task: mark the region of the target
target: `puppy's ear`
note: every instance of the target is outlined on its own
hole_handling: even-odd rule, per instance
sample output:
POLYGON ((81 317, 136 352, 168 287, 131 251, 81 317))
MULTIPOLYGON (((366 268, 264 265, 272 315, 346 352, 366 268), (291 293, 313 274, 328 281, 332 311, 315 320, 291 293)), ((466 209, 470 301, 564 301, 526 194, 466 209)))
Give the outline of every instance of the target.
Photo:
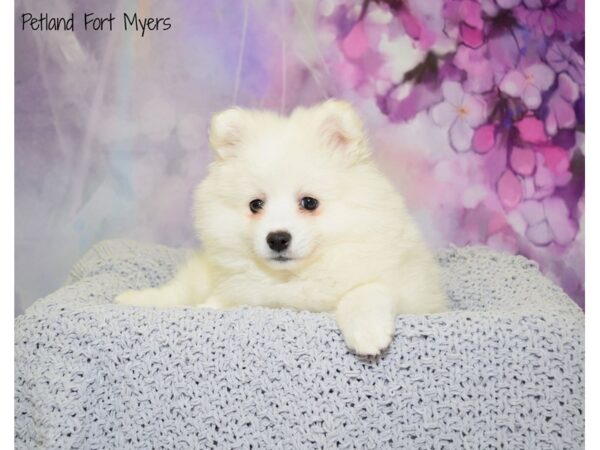
POLYGON ((326 146, 336 152, 344 152, 344 154, 356 161, 367 158, 369 153, 365 137, 363 122, 352 105, 349 103, 341 100, 331 99, 318 106, 319 118, 319 126, 318 133, 326 146))
POLYGON ((240 108, 231 108, 213 115, 210 126, 209 133, 209 139, 212 146, 218 156, 222 159, 228 158, 236 153, 236 148, 242 141, 245 130, 244 120, 245 112, 240 108))

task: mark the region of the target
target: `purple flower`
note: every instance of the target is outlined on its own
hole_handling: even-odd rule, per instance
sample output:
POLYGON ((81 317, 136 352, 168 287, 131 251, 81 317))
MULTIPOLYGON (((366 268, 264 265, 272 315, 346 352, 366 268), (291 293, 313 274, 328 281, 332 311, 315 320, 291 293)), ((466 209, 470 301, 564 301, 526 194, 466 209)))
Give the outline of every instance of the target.
MULTIPOLYGON (((332 77, 331 83, 340 86, 339 94, 359 97, 359 104, 367 108, 378 107, 385 127, 380 133, 391 133, 382 139, 400 166, 409 161, 424 169, 435 162, 434 183, 424 183, 421 192, 412 194, 412 201, 425 192, 434 200, 431 205, 447 204, 458 219, 444 223, 443 237, 456 243, 481 243, 536 258, 540 266, 581 298, 583 290, 581 279, 583 227, 583 131, 577 126, 586 122, 583 110, 585 97, 584 64, 584 0, 437 0, 430 2, 415 0, 351 2, 347 0, 329 0, 319 7, 321 12, 323 61, 332 77), (457 152, 473 152, 454 156, 395 152, 396 130, 401 136, 434 124, 445 133, 441 137, 457 152), (580 264, 575 268, 568 255, 580 264)), ((433 218, 439 219, 433 207, 433 218)))
POLYGON ((521 0, 496 0, 496 2, 501 8, 506 9, 511 9, 521 4, 521 0))
POLYGON ((548 10, 541 10, 537 11, 533 11, 529 13, 529 16, 527 21, 530 26, 536 23, 540 26, 539 27, 547 37, 551 37, 555 33, 557 25, 557 21, 554 14, 548 10))
POLYGON ((584 58, 569 45, 561 41, 555 41, 548 49, 546 53, 546 59, 548 63, 557 73, 562 72, 567 72, 570 76, 578 85, 583 86, 584 84, 584 58))
POLYGON ((482 45, 484 41, 484 35, 483 31, 484 23, 482 16, 481 6, 478 2, 471 0, 455 0, 444 3, 444 14, 447 20, 447 32, 452 35, 458 34, 462 43, 472 48, 476 48, 482 45))
POLYGON ((521 70, 513 70, 506 74, 502 80, 499 87, 502 92, 512 97, 521 98, 527 107, 531 109, 537 109, 541 103, 541 93, 549 88, 552 84, 554 80, 555 74, 549 67, 544 64, 538 63, 521 70))
POLYGON ((560 245, 567 245, 575 238, 577 231, 577 227, 573 220, 570 218, 568 209, 563 199, 556 197, 548 197, 540 201, 526 200, 520 204, 512 218, 511 222, 516 224, 531 242, 539 246, 544 246, 549 244, 553 241, 560 245))
POLYGON ((510 70, 516 67, 520 58, 520 49, 515 40, 509 32, 504 34, 499 34, 489 38, 487 45, 489 62, 495 75, 496 84, 499 84, 506 73, 510 70))
POLYGON ((464 86, 467 91, 474 93, 481 93, 489 91, 494 87, 494 72, 487 53, 487 46, 483 46, 477 49, 473 49, 463 45, 458 48, 453 61, 455 66, 463 70, 468 74, 464 86))
POLYGON ((584 27, 584 6, 582 0, 564 0, 561 4, 561 0, 524 0, 525 7, 521 7, 515 8, 514 12, 520 23, 524 25, 538 36, 545 37, 552 37, 556 31, 560 32, 567 35, 578 35, 582 34, 584 27))
POLYGON ((453 147, 456 151, 463 152, 470 149, 475 128, 485 122, 487 105, 481 97, 471 95, 464 92, 460 83, 453 81, 444 81, 441 87, 444 101, 432 107, 430 111, 433 121, 440 126, 450 126, 450 141, 453 147))
POLYGON ((569 75, 565 73, 560 73, 558 79, 558 87, 548 102, 548 111, 545 122, 547 134, 555 135, 559 129, 567 129, 574 128, 576 121, 576 116, 573 104, 579 97, 579 89, 577 84, 573 81, 569 75))

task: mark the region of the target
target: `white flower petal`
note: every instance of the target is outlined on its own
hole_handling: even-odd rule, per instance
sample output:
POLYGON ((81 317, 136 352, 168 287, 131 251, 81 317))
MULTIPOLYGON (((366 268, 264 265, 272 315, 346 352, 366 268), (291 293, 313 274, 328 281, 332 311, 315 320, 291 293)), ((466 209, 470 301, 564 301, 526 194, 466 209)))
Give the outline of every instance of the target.
POLYGON ((459 152, 465 152, 470 149, 473 136, 474 132, 472 128, 462 119, 457 119, 451 127, 450 130, 450 141, 454 149, 459 152))
POLYGON ((551 86, 554 81, 555 75, 554 71, 551 68, 544 64, 535 64, 525 69, 525 73, 532 78, 531 83, 538 87, 539 89, 543 91, 547 89, 551 86))
POLYGON ((458 106, 462 104, 464 96, 464 92, 460 83, 455 81, 443 81, 441 88, 444 97, 451 105, 458 106))
POLYGON ((565 73, 561 73, 559 76, 559 92, 562 97, 566 100, 572 102, 576 101, 579 97, 579 88, 577 84, 572 79, 569 75, 565 73))
POLYGON ((451 124, 457 117, 458 113, 456 107, 446 102, 442 102, 434 106, 430 109, 430 113, 433 121, 440 126, 447 126, 451 124))
POLYGON ((529 109, 536 109, 540 106, 541 102, 541 96, 540 91, 535 85, 529 84, 524 90, 521 95, 521 97, 525 104, 529 109))
POLYGON ((485 122, 486 118, 487 111, 487 107, 483 99, 478 97, 466 94, 463 103, 463 107, 465 112, 465 116, 464 118, 470 127, 473 128, 477 127, 485 122))
POLYGON ((502 92, 512 97, 519 97, 523 91, 526 85, 526 81, 524 76, 518 70, 513 70, 504 76, 501 82, 499 87, 502 92))

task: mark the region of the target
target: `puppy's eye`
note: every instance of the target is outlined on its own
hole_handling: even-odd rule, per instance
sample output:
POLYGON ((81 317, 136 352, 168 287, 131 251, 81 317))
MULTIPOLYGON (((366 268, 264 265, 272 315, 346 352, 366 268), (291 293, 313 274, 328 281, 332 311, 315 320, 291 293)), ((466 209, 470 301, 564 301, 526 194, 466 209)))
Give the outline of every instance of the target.
POLYGON ((300 204, 301 208, 310 211, 316 210, 319 205, 319 201, 317 199, 310 197, 304 197, 300 200, 300 204))
POLYGON ((264 205, 264 201, 259 199, 253 199, 249 204, 249 209, 255 214, 259 212, 263 207, 264 205))

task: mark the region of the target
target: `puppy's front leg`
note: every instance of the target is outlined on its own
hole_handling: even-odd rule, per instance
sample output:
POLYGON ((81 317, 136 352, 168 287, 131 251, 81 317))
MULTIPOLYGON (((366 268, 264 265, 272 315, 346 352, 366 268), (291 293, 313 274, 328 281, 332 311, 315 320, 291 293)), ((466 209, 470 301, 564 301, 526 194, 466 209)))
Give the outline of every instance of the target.
POLYGON ((394 334, 395 318, 394 303, 392 298, 383 286, 376 284, 367 284, 354 289, 344 295, 337 307, 336 314, 336 319, 346 342, 349 348, 360 355, 377 355, 389 345, 394 334))
POLYGON ((200 254, 190 259, 179 271, 174 278, 162 286, 154 288, 139 290, 128 290, 118 295, 115 299, 115 303, 127 305, 154 307, 162 307, 164 308, 182 306, 195 306, 205 302, 208 298, 212 289, 209 268, 200 254))

